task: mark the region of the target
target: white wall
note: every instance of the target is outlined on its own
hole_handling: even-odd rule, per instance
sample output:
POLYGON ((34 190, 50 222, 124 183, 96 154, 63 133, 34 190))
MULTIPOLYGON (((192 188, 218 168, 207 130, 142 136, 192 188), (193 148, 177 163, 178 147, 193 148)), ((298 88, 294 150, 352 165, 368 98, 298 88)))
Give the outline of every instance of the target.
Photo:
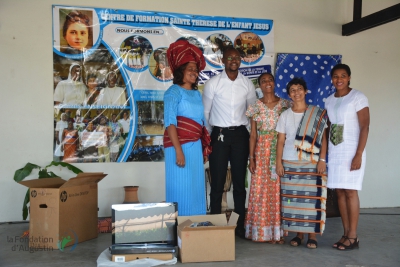
MULTIPOLYGON (((398 139, 400 131, 400 91, 398 81, 400 70, 398 62, 400 58, 400 20, 347 37, 341 37, 341 25, 352 20, 352 0, 286 0, 282 1, 262 0, 235 1, 231 0, 205 0, 199 1, 177 0, 163 1, 121 0, 107 1, 71 0, 67 1, 49 0, 34 1, 30 0, 1 0, 0 5, 0 84, 1 133, 2 147, 0 157, 0 222, 21 220, 22 203, 26 188, 12 181, 14 171, 28 162, 44 165, 52 161, 53 113, 52 76, 52 25, 51 8, 52 4, 79 6, 91 6, 121 9, 149 10, 192 14, 274 19, 275 26, 275 52, 302 53, 343 54, 343 62, 352 67, 352 86, 364 92, 370 100, 371 121, 370 134, 367 146, 368 155, 366 172, 363 189, 360 193, 362 207, 391 207, 400 206, 400 199, 396 196, 400 183, 400 176, 396 169, 398 163, 400 147, 398 139)), ((164 188, 164 163, 125 163, 123 164, 77 164, 79 168, 87 172, 102 171, 109 174, 99 185, 99 216, 110 216, 110 204, 123 202, 123 185, 140 185, 139 197, 142 202, 162 201, 165 197, 164 188)), ((363 0, 363 16, 398 3, 400 1, 380 0, 363 0)), ((73 174, 53 169, 63 177, 68 179, 73 174)))

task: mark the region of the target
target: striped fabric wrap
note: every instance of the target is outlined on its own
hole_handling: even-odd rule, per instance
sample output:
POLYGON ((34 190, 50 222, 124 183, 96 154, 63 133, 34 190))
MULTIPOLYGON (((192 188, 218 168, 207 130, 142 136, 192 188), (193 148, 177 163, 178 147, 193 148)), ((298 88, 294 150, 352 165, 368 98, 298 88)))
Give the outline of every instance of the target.
MULTIPOLYGON (((181 116, 177 116, 177 133, 180 144, 184 144, 190 142, 194 142, 200 139, 202 144, 203 154, 205 156, 209 155, 213 151, 210 145, 211 141, 210 136, 206 128, 195 121, 191 119, 181 116)), ((172 147, 173 145, 166 128, 163 138, 164 148, 172 147)))
POLYGON ((296 134, 295 141, 295 146, 298 150, 299 160, 306 160, 314 162, 318 162, 322 139, 323 134, 326 127, 328 118, 327 117, 326 110, 313 105, 309 105, 302 118, 300 122, 299 127, 296 134))
POLYGON ((284 160, 283 165, 285 173, 281 180, 281 200, 282 210, 281 217, 284 231, 311 233, 317 233, 322 234, 324 230, 326 217, 327 179, 326 173, 321 175, 317 173, 317 164, 307 161, 290 161, 284 160))
POLYGON ((284 230, 285 231, 301 232, 306 233, 321 233, 322 236, 322 234, 324 227, 324 223, 321 223, 317 221, 310 222, 300 221, 287 220, 283 217, 282 220, 283 225, 290 225, 291 230, 287 230, 285 227, 284 230))

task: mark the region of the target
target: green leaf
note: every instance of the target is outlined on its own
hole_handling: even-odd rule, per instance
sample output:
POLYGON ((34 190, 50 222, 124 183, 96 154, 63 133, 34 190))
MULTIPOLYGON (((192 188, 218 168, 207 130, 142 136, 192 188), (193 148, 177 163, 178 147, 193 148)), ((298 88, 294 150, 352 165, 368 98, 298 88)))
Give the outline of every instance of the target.
POLYGON ((26 220, 28 215, 28 209, 27 205, 30 201, 30 189, 28 189, 26 193, 23 205, 23 220, 26 220))
POLYGON ((52 161, 50 164, 45 167, 46 168, 50 167, 51 166, 60 166, 60 165, 67 168, 71 171, 75 173, 75 174, 82 173, 83 171, 76 167, 68 163, 64 162, 58 162, 52 161))
POLYGON ((38 175, 38 178, 49 178, 53 177, 52 175, 48 173, 46 169, 41 169, 38 173, 39 177, 38 175))
POLYGON ((51 171, 44 171, 44 172, 42 175, 39 171, 39 175, 38 179, 47 178, 57 178, 57 177, 59 178, 60 176, 51 171))
POLYGON ((48 174, 50 174, 50 177, 60 177, 58 175, 51 171, 49 171, 48 174))
POLYGON ((14 180, 17 182, 19 182, 23 180, 28 176, 30 175, 33 169, 38 168, 40 169, 40 166, 31 163, 27 163, 23 168, 16 170, 14 176, 14 180))

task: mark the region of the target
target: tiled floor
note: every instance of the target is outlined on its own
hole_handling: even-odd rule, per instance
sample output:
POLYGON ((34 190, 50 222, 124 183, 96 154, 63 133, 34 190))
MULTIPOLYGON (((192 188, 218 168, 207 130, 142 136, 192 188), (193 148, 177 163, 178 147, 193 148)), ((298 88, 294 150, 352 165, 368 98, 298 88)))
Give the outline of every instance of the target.
MULTIPOLYGON (((184 265, 197 267, 208 266, 286 266, 300 267, 305 266, 344 266, 348 267, 363 266, 367 267, 380 266, 386 266, 391 267, 400 266, 400 208, 388 208, 386 209, 362 209, 360 217, 359 229, 360 249, 342 252, 331 248, 332 243, 336 242, 341 235, 341 223, 340 218, 327 218, 325 234, 318 239, 318 249, 308 249, 303 245, 297 248, 289 246, 289 240, 293 237, 292 233, 286 239, 286 245, 274 245, 263 243, 256 243, 236 238, 236 260, 232 262, 193 263, 184 265)), ((55 267, 60 266, 97 266, 97 258, 111 243, 111 234, 100 234, 98 238, 78 244, 74 251, 25 251, 27 244, 14 242, 15 236, 19 236, 30 227, 26 223, 14 224, 2 223, 0 227, 0 266, 27 266, 55 267), (13 249, 15 245, 20 246, 14 252, 13 249)), ((130 266, 125 263, 120 266, 130 266)), ((182 265, 179 261, 176 265, 182 265)))

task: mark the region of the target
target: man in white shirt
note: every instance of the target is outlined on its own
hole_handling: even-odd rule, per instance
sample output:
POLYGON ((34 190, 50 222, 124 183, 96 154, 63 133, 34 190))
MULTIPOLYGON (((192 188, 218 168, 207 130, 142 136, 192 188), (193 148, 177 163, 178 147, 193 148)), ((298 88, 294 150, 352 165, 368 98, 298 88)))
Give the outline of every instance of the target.
POLYGON ((117 75, 113 70, 106 75, 107 87, 101 90, 100 94, 98 98, 98 105, 111 105, 126 106, 127 102, 125 94, 125 90, 123 88, 116 86, 117 79, 117 75))
POLYGON ((210 79, 205 85, 203 95, 203 102, 207 129, 211 132, 211 138, 212 152, 209 159, 211 178, 211 187, 210 200, 211 214, 221 214, 221 204, 228 164, 230 160, 233 188, 233 196, 235 208, 235 212, 240 215, 237 223, 236 234, 244 239, 245 199, 246 199, 245 180, 249 149, 249 133, 246 127, 248 124, 248 120, 245 114, 247 107, 256 101, 255 89, 253 83, 239 72, 241 60, 239 52, 232 47, 225 49, 222 60, 225 66, 225 70, 220 74, 210 79))
POLYGON ((130 128, 130 119, 128 113, 128 111, 123 111, 123 118, 118 121, 122 126, 123 130, 122 136, 125 140, 127 136, 128 136, 130 128))

